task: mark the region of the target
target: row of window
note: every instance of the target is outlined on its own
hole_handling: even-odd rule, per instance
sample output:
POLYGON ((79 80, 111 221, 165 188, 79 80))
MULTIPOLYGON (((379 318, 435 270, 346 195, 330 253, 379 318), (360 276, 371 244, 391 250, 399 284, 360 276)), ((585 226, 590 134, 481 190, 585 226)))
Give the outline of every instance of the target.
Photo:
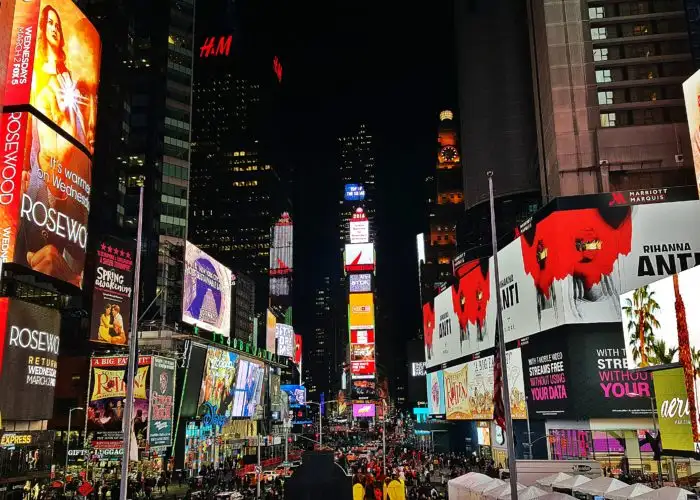
POLYGON ((683 99, 682 88, 680 85, 671 85, 669 86, 657 86, 641 87, 613 90, 598 91, 598 105, 604 105, 637 102, 650 102, 667 99, 683 99))
POLYGON ((645 1, 638 1, 611 3, 604 6, 598 6, 589 8, 589 20, 600 19, 611 17, 618 17, 634 15, 640 15, 652 13, 671 12, 683 10, 684 6, 681 0, 655 0, 651 1, 647 0, 645 1))
POLYGON ((176 178, 184 180, 189 180, 189 169, 167 163, 163 163, 163 172, 164 176, 176 178))
POLYGON ((644 36, 656 34, 681 33, 686 29, 686 23, 684 18, 679 18, 633 23, 614 24, 605 26, 593 27, 590 30, 591 40, 601 40, 618 38, 622 37, 626 38, 629 37, 644 36))
POLYGON ((600 114, 600 126, 604 128, 637 125, 646 125, 666 123, 677 123, 685 121, 685 111, 683 107, 672 107, 670 108, 661 108, 621 111, 609 112, 604 112, 600 114))
POLYGON ((652 64, 645 64, 631 65, 612 68, 598 69, 595 72, 596 83, 605 83, 626 81, 633 80, 643 80, 666 77, 684 77, 692 73, 692 63, 689 59, 689 61, 652 64))
POLYGON ((601 47, 593 49, 593 59, 597 62, 611 60, 619 60, 633 58, 650 57, 662 55, 688 54, 689 48, 686 40, 671 40, 657 43, 626 44, 607 47, 601 47))

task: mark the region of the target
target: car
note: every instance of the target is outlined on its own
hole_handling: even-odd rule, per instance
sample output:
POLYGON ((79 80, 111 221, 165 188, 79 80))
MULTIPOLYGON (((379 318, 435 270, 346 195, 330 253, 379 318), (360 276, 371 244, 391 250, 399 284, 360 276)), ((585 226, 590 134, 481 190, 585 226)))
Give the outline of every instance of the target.
POLYGON ((294 468, 298 467, 302 465, 302 460, 293 460, 291 464, 291 467, 294 468))

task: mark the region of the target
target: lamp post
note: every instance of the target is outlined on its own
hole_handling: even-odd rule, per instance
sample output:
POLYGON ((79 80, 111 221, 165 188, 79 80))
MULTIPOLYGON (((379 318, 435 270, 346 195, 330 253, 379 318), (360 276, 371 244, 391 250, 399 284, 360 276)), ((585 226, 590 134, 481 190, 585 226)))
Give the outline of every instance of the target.
POLYGON ((78 410, 83 410, 83 407, 75 407, 69 409, 68 427, 67 432, 66 449, 66 453, 64 475, 64 492, 65 490, 67 481, 66 480, 68 468, 69 455, 70 447, 70 440, 72 417, 72 412, 78 410))
POLYGON ((381 399, 384 408, 382 424, 383 428, 382 437, 383 443, 382 441, 383 453, 382 457, 383 459, 383 474, 386 478, 386 428, 387 408, 386 399, 381 399))

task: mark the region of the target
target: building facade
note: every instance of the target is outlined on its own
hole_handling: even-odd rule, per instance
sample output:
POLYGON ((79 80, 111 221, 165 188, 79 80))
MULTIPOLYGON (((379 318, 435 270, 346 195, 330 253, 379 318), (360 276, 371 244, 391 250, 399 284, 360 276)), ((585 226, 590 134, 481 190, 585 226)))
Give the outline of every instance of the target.
POLYGON ((329 394, 334 385, 339 373, 339 369, 337 365, 337 338, 335 334, 335 324, 331 294, 332 290, 332 282, 330 276, 324 276, 320 285, 316 290, 314 300, 314 314, 313 335, 310 347, 307 351, 308 357, 309 372, 317 391, 329 394))

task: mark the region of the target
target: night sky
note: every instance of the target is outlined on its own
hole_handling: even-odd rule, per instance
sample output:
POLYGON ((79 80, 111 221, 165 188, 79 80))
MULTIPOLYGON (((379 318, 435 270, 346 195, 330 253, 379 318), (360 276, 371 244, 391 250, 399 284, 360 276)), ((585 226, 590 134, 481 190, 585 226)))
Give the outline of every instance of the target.
POLYGON ((455 107, 456 93, 453 29, 450 0, 435 0, 427 5, 384 0, 326 1, 257 0, 250 9, 240 0, 243 40, 254 40, 255 51, 278 53, 284 69, 276 134, 281 138, 275 154, 284 169, 293 170, 293 216, 295 224, 295 327, 308 339, 312 331, 314 291, 323 276, 340 270, 335 217, 340 196, 337 175, 337 136, 356 131, 359 123, 366 122, 376 147, 378 220, 377 281, 383 313, 391 318, 391 330, 378 332, 378 347, 385 363, 394 356, 391 346, 414 334, 420 326, 415 235, 426 229, 423 180, 435 167, 438 114, 442 108, 455 107))

